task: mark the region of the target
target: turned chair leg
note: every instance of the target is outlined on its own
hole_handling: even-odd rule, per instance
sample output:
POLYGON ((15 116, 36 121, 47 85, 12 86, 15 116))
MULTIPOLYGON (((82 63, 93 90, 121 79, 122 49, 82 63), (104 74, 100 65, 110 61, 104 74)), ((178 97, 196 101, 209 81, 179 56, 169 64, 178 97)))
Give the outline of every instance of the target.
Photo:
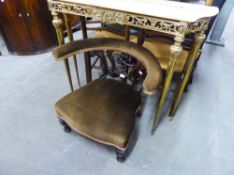
POLYGON ((116 154, 117 158, 116 156, 118 162, 124 162, 126 158, 127 154, 127 149, 125 150, 121 150, 116 148, 116 154))
POLYGON ((64 132, 69 133, 71 132, 71 128, 69 127, 65 121, 60 118, 59 117, 59 121, 62 126, 63 126, 64 132))

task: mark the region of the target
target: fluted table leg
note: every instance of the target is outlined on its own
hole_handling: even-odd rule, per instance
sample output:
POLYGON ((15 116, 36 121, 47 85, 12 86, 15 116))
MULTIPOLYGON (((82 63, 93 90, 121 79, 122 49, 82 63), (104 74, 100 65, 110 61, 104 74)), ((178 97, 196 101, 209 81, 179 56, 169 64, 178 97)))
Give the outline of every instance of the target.
POLYGON ((163 89, 159 100, 157 105, 157 109, 156 114, 154 118, 153 124, 151 132, 152 135, 154 133, 157 126, 159 122, 161 115, 162 109, 166 99, 171 83, 172 78, 174 73, 174 68, 176 64, 177 59, 182 51, 182 49, 183 49, 181 45, 184 40, 184 35, 179 35, 175 36, 175 42, 170 48, 170 52, 171 52, 170 56, 170 60, 168 68, 167 67, 166 77, 164 81, 163 89))
MULTIPOLYGON (((64 43, 63 33, 61 32, 63 32, 62 25, 62 20, 59 16, 57 12, 53 11, 52 10, 53 21, 52 21, 55 28, 58 40, 59 45, 63 45, 64 43)), ((68 59, 65 59, 64 62, 65 67, 67 76, 69 83, 71 91, 73 91, 73 87, 72 80, 71 76, 70 69, 68 61, 68 59)))
MULTIPOLYGON (((70 17, 66 14, 64 14, 64 18, 67 32, 69 41, 70 42, 74 41, 74 39, 71 27, 72 27, 70 23, 70 17)), ((75 70, 78 83, 79 87, 81 86, 79 74, 78 65, 76 55, 73 55, 73 59, 75 70)))
MULTIPOLYGON (((92 73, 91 64, 91 60, 89 56, 88 52, 84 52, 85 65, 86 73, 86 79, 87 83, 91 81, 92 81, 92 73)), ((88 38, 87 31, 86 22, 86 18, 82 16, 80 16, 80 18, 82 33, 83 39, 87 39, 88 38)))
POLYGON ((171 109, 169 115, 172 120, 175 113, 180 101, 185 88, 186 87, 189 80, 194 67, 194 65, 196 61, 197 54, 199 51, 201 47, 205 40, 206 36, 204 33, 204 31, 196 34, 194 42, 191 50, 189 54, 187 63, 185 67, 181 76, 180 81, 177 87, 176 95, 175 95, 171 109))

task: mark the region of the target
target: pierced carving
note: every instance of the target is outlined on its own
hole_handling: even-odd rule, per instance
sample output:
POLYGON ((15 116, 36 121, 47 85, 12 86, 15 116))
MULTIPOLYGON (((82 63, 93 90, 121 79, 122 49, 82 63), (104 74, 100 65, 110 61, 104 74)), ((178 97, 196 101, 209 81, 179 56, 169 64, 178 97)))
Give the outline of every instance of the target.
POLYGON ((107 50, 105 51, 101 50, 97 50, 95 51, 90 51, 89 54, 90 58, 94 59, 92 66, 93 69, 96 69, 100 71, 99 74, 99 78, 104 78, 108 77, 115 78, 119 79, 120 78, 124 81, 128 81, 135 89, 137 91, 142 92, 143 88, 142 84, 147 74, 146 69, 144 65, 137 61, 137 59, 130 55, 126 53, 117 51, 115 50, 107 50))
POLYGON ((201 31, 206 31, 204 30, 208 29, 209 24, 210 20, 211 19, 203 18, 205 19, 201 19, 193 23, 191 23, 189 24, 187 29, 187 33, 201 31))
POLYGON ((170 20, 153 17, 151 17, 143 15, 124 12, 107 9, 99 7, 90 6, 84 5, 79 4, 54 1, 49 0, 48 2, 49 8, 52 12, 53 11, 78 15, 89 17, 92 17, 102 21, 106 23, 116 23, 124 25, 128 25, 137 27, 166 33, 174 35, 181 34, 203 30, 207 28, 209 21, 208 19, 202 19, 197 22, 189 24, 185 22, 181 22, 170 20))
POLYGON ((170 34, 174 35, 183 34, 205 30, 208 28, 209 22, 209 18, 201 19, 193 23, 180 22, 176 21, 159 18, 146 16, 144 15, 130 13, 119 11, 112 10, 99 7, 77 4, 78 3, 57 2, 59 1, 48 0, 49 10, 53 11, 72 14, 89 17, 93 17, 106 23, 116 23, 124 25, 128 25, 137 27, 156 31, 170 34))
POLYGON ((130 14, 132 15, 127 15, 128 19, 128 24, 134 26, 143 28, 157 31, 171 34, 184 33, 186 32, 187 24, 185 23, 172 21, 163 19, 150 17, 146 17, 138 15, 130 14))

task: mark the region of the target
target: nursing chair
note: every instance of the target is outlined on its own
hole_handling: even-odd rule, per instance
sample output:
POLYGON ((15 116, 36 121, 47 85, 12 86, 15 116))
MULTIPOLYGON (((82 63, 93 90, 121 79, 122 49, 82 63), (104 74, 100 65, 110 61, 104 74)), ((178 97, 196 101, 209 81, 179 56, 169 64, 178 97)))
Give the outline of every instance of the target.
MULTIPOLYGON (((63 126, 66 133, 72 130, 87 138, 100 143, 114 147, 116 151, 118 161, 123 161, 125 158, 129 147, 132 134, 134 129, 134 125, 136 116, 135 115, 140 103, 141 97, 140 93, 134 90, 133 87, 125 82, 118 81, 114 79, 106 77, 97 79, 90 82, 78 89, 73 91, 60 99, 55 105, 56 112, 60 122, 63 126)), ((121 52, 130 56, 133 57, 144 65, 147 71, 147 75, 143 84, 143 92, 150 95, 158 91, 161 83, 162 77, 161 69, 156 57, 146 49, 136 44, 122 40, 103 38, 99 38, 95 39, 90 39, 74 41, 61 46, 53 50, 53 55, 57 61, 63 61, 81 52, 104 51, 102 52, 114 51, 121 52)))

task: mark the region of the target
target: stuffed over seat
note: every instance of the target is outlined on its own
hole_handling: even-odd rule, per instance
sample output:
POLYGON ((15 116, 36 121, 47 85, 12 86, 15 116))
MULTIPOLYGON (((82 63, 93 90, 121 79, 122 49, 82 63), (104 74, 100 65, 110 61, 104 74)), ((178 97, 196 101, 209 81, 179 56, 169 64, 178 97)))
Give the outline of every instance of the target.
POLYGON ((79 134, 86 136, 95 140, 99 142, 114 146, 115 147, 121 149, 126 147, 131 134, 134 127, 135 116, 134 114, 139 104, 140 100, 140 94, 135 91, 132 87, 122 82, 110 79, 98 79, 89 83, 85 86, 69 94, 59 100, 55 105, 57 114, 70 126, 76 130, 79 134))
MULTIPOLYGON (((135 90, 132 86, 126 83, 109 78, 99 78, 68 94, 63 97, 56 103, 55 108, 61 124, 63 125, 66 132, 73 130, 82 135, 90 139, 116 148, 117 160, 123 160, 125 159, 130 139, 134 130, 135 114, 140 103, 141 97, 140 93, 135 90)), ((121 40, 100 38, 98 39, 93 39, 81 40, 69 43, 68 43, 53 50, 53 54, 56 60, 60 61, 64 61, 67 69, 67 62, 69 57, 72 57, 76 54, 82 51, 89 52, 98 51, 102 50, 103 52, 112 51, 124 52, 126 54, 135 58, 145 66, 147 71, 147 75, 143 83, 143 91, 147 94, 153 94, 158 91, 161 84, 162 76, 160 65, 154 55, 146 49, 136 44, 121 40)), ((68 68, 67 71, 69 80, 71 80, 68 68)))

